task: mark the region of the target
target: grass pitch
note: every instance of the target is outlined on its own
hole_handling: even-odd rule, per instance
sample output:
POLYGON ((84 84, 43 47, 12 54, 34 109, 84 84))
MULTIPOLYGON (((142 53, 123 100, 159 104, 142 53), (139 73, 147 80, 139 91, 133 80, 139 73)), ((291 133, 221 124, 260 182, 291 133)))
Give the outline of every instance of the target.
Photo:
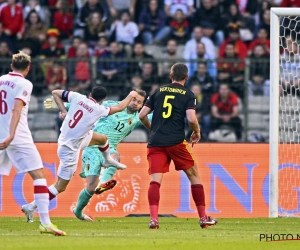
POLYGON ((260 241, 260 234, 292 234, 296 238, 299 231, 300 220, 293 218, 263 219, 219 219, 219 225, 206 229, 200 229, 197 219, 160 218, 160 230, 149 230, 148 227, 149 218, 97 218, 97 221, 93 223, 84 222, 71 218, 53 218, 52 222, 67 232, 67 236, 63 237, 56 237, 52 235, 41 235, 38 230, 38 217, 34 223, 26 223, 24 218, 14 217, 0 217, 0 249, 37 249, 41 250, 45 249, 80 250, 106 249, 111 250, 142 250, 155 249, 172 250, 176 249, 185 250, 210 249, 219 250, 248 249, 281 250, 300 249, 300 240, 277 242, 270 242, 260 241))

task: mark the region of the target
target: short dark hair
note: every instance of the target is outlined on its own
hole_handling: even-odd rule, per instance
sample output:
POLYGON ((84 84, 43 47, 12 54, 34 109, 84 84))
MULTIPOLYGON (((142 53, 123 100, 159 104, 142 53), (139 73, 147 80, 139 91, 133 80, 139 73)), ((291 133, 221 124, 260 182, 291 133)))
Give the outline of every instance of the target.
POLYGON ((143 99, 146 99, 147 95, 145 91, 140 89, 136 90, 135 90, 138 94, 139 95, 145 98, 143 99))
POLYGON ((14 69, 19 70, 26 70, 29 65, 30 65, 31 61, 31 57, 23 52, 21 51, 18 53, 13 55, 12 58, 12 65, 14 69))
POLYGON ((97 102, 101 101, 106 98, 107 94, 107 91, 105 87, 101 86, 97 86, 93 88, 91 94, 92 98, 94 98, 97 102))
POLYGON ((185 79, 188 75, 188 69, 186 65, 182 63, 178 63, 174 64, 171 68, 171 73, 170 73, 173 80, 177 81, 181 81, 185 79))

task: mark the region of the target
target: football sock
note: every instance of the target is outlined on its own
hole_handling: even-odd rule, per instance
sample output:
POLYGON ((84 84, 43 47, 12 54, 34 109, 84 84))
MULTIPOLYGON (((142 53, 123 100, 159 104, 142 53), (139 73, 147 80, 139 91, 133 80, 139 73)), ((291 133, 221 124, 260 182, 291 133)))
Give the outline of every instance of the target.
POLYGON ((48 211, 49 205, 49 197, 46 179, 42 178, 43 179, 38 179, 34 180, 34 197, 36 205, 38 208, 40 216, 40 222, 43 224, 49 224, 51 223, 49 215, 49 209, 48 211))
POLYGON ((98 145, 98 149, 100 150, 106 160, 110 155, 110 148, 108 140, 107 140, 105 144, 103 145, 98 145))
POLYGON ((205 205, 205 198, 204 189, 202 184, 193 184, 195 185, 191 185, 191 188, 192 196, 197 208, 198 214, 201 219, 206 218, 205 205))
POLYGON ((104 169, 104 170, 101 177, 100 182, 100 183, 104 183, 111 179, 112 179, 112 178, 116 172, 118 170, 114 167, 108 167, 110 168, 104 169))
POLYGON ((158 220, 158 209, 160 197, 160 183, 153 181, 151 181, 150 184, 148 191, 148 198, 150 213, 150 218, 158 220))
MULTIPOLYGON (((52 186, 47 187, 47 193, 50 195, 48 196, 49 198, 47 199, 51 200, 55 198, 59 193, 55 187, 53 186, 55 185, 50 185, 52 186)), ((28 208, 31 210, 35 210, 37 208, 37 204, 35 200, 33 201, 32 202, 28 204, 28 208)))
POLYGON ((94 194, 90 194, 86 189, 82 189, 82 191, 80 192, 76 206, 74 210, 76 217, 81 218, 82 218, 82 211, 84 208, 86 206, 93 195, 94 194))

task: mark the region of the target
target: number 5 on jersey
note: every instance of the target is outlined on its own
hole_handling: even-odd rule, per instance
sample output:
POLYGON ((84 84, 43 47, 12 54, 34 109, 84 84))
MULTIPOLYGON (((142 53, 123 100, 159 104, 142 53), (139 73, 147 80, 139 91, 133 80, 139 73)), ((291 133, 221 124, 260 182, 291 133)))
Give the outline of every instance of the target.
POLYGON ((170 99, 175 99, 175 96, 171 95, 166 95, 164 99, 163 108, 167 108, 167 111, 162 113, 163 118, 169 118, 171 116, 172 110, 172 104, 167 101, 170 99))

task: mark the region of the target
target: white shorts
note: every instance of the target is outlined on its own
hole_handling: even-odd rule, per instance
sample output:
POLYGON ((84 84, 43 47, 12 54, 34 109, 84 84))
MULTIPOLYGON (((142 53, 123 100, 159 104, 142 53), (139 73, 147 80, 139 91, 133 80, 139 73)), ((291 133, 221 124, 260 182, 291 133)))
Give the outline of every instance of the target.
POLYGON ((9 174, 13 165, 17 173, 23 173, 43 168, 43 165, 42 160, 38 151, 35 145, 33 144, 21 144, 19 145, 10 145, 4 150, 0 150, 0 174, 3 175, 9 175, 9 174))
POLYGON ((73 150, 66 145, 59 145, 58 148, 57 153, 60 160, 60 162, 57 175, 61 178, 65 180, 71 180, 71 179, 75 173, 77 166, 80 154, 80 151, 88 146, 91 140, 93 135, 93 131, 90 131, 87 136, 83 139, 78 150, 73 150))

